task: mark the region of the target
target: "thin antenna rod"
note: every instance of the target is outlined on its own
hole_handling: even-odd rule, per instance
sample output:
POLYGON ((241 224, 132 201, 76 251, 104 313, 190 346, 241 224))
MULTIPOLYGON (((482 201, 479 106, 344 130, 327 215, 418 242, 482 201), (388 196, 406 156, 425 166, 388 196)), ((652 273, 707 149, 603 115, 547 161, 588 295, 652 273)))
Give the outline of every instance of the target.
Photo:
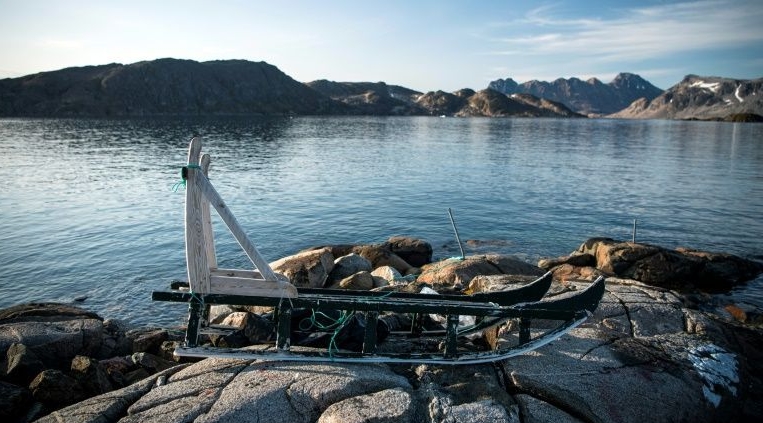
POLYGON ((637 219, 634 218, 633 223, 632 243, 636 243, 637 224, 637 219))
POLYGON ((448 212, 450 219, 455 235, 461 254, 461 260, 465 259, 465 255, 456 225, 453 216, 451 209, 452 208, 448 208, 448 212))

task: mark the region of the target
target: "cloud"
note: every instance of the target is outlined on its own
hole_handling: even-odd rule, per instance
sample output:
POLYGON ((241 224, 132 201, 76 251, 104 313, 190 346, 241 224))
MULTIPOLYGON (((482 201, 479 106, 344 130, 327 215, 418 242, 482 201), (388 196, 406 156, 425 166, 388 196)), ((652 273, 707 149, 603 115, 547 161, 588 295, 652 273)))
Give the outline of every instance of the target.
POLYGON ((493 37, 492 41, 497 48, 488 53, 495 55, 571 55, 588 57, 600 61, 640 60, 663 57, 679 53, 713 49, 734 48, 763 42, 763 8, 747 2, 709 1, 695 1, 649 7, 619 10, 614 18, 588 18, 584 19, 557 17, 554 7, 546 6, 530 10, 525 16, 504 29, 511 27, 523 34, 518 36, 493 37))

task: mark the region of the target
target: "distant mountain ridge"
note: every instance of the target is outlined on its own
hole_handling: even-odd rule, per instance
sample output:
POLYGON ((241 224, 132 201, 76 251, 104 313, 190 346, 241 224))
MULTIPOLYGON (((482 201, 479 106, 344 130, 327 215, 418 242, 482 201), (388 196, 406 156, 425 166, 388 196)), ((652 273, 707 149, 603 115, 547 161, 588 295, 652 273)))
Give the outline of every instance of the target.
POLYGON ((546 110, 547 103, 533 100, 520 107, 521 100, 509 100, 506 96, 496 93, 501 99, 486 100, 494 94, 479 92, 471 103, 463 96, 464 90, 436 101, 429 101, 434 94, 425 94, 406 88, 385 83, 316 81, 306 84, 296 81, 269 63, 232 60, 200 62, 167 58, 124 65, 116 64, 70 68, 9 79, 0 79, 0 116, 27 117, 83 117, 189 115, 437 115, 478 116, 578 116, 554 106, 546 110))
POLYGON ((583 117, 562 105, 529 96, 522 97, 508 96, 491 89, 487 89, 477 92, 470 89, 463 89, 451 94, 441 91, 422 93, 403 87, 384 83, 352 82, 336 82, 324 80, 318 80, 306 84, 320 93, 345 104, 362 114, 455 116, 462 117, 505 117, 509 116, 524 117, 583 117))
POLYGON ((345 112, 344 106, 320 95, 313 90, 287 76, 277 68, 264 62, 254 62, 235 60, 200 62, 175 59, 160 59, 127 65, 115 64, 71 68, 10 79, 0 80, 0 116, 123 116, 221 114, 328 114, 345 112))
POLYGON ((496 80, 489 83, 488 87, 506 94, 529 94, 542 98, 560 103, 577 112, 588 115, 604 115, 614 113, 623 109, 636 100, 642 98, 650 100, 660 95, 663 91, 642 78, 638 75, 629 73, 620 73, 610 83, 605 84, 595 78, 584 81, 574 77, 567 79, 559 78, 552 82, 534 80, 519 84, 510 78, 496 80))
POLYGON ((187 115, 327 115, 539 117, 564 117, 605 116, 621 118, 700 119, 729 119, 750 120, 763 119, 763 104, 761 100, 761 78, 751 81, 689 75, 680 83, 664 92, 637 75, 622 73, 606 85, 594 78, 584 81, 574 78, 546 82, 534 81, 518 84, 510 78, 491 82, 488 88, 478 91, 467 88, 450 93, 442 91, 421 92, 382 82, 339 82, 320 80, 307 83, 298 82, 268 63, 242 60, 222 60, 203 62, 168 58, 127 64, 111 64, 70 68, 13 78, 0 79, 0 117, 96 117, 187 115))
POLYGON ((683 80, 652 100, 641 99, 634 102, 626 108, 609 116, 617 118, 644 119, 669 119, 740 120, 759 121, 763 119, 763 78, 751 80, 744 80, 715 77, 703 77, 695 75, 687 75, 683 80))

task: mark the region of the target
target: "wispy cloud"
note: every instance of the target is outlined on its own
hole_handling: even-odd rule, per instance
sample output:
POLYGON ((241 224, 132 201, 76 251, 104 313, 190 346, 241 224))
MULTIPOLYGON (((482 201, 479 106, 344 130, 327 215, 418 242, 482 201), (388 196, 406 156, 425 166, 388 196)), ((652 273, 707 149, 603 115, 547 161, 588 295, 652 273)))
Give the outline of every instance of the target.
POLYGON ((763 8, 748 2, 708 1, 698 1, 623 10, 614 18, 579 19, 559 17, 552 6, 546 6, 532 10, 512 25, 514 35, 518 29, 523 35, 496 36, 492 40, 497 48, 488 53, 498 55, 547 55, 551 54, 584 56, 599 61, 637 60, 663 57, 672 54, 710 49, 735 48, 750 44, 763 42, 763 8))

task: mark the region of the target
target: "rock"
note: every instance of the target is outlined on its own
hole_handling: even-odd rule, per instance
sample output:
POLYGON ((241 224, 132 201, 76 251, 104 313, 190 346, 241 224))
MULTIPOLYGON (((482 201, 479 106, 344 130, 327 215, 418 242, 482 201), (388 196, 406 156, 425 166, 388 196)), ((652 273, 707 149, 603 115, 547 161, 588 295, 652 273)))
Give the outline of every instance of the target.
POLYGON ((544 423, 548 422, 561 423, 585 423, 580 420, 542 400, 526 394, 520 394, 515 396, 519 406, 519 412, 523 423, 544 423))
POLYGON ((229 315, 236 312, 240 311, 239 307, 230 305, 220 304, 214 304, 210 306, 209 319, 210 323, 215 324, 219 324, 229 315))
POLYGON ((455 406, 450 408, 449 412, 446 413, 446 421, 450 421, 468 423, 519 423, 519 419, 514 417, 504 408, 490 399, 455 406))
POLYGON ((148 377, 124 388, 103 394, 53 412, 39 419, 36 423, 59 423, 64 422, 95 423, 118 422, 126 414, 129 406, 137 401, 155 387, 157 379, 167 377, 188 365, 180 365, 148 377))
POLYGON ((763 272, 763 264, 727 254, 721 254, 685 249, 670 250, 652 245, 617 241, 607 238, 594 238, 588 240, 578 249, 578 253, 593 255, 596 259, 596 267, 606 273, 625 278, 634 279, 655 286, 678 289, 695 287, 712 291, 725 291, 738 284, 753 278, 763 272))
POLYGON ((337 258, 334 262, 333 268, 329 274, 328 281, 329 285, 362 271, 369 272, 373 269, 370 261, 355 253, 353 253, 337 258))
POLYGON ((374 269, 371 273, 372 276, 379 277, 385 280, 390 284, 397 284, 402 278, 402 276, 398 270, 393 267, 389 266, 381 266, 374 269))
POLYGON ((168 340, 168 334, 165 329, 155 328, 137 328, 126 332, 126 338, 130 340, 132 345, 131 353, 143 352, 158 353, 162 343, 168 340))
POLYGON ((471 279, 465 293, 470 294, 481 292, 501 291, 513 288, 520 287, 536 280, 537 276, 519 275, 502 275, 478 275, 471 279))
POLYGON ((51 315, 40 317, 44 321, 35 321, 36 316, 27 316, 16 318, 14 322, 6 320, 0 324, 0 353, 5 355, 11 344, 18 343, 23 344, 31 351, 49 368, 68 369, 71 361, 77 355, 84 355, 93 356, 99 353, 101 346, 102 329, 103 325, 101 319, 87 318, 79 319, 66 315, 60 321, 51 315))
POLYGON ((186 368, 170 377, 166 384, 153 389, 129 408, 128 413, 119 423, 182 421, 211 422, 234 421, 283 422, 314 422, 331 405, 347 399, 394 388, 411 389, 410 385, 404 377, 394 374, 386 366, 263 362, 246 362, 235 360, 220 360, 208 359, 186 368))
POLYGON ((108 373, 115 371, 119 372, 124 374, 134 368, 135 364, 132 359, 132 356, 122 356, 118 357, 114 357, 98 361, 103 368, 108 373))
POLYGON ((110 379, 106 370, 97 360, 83 356, 77 356, 72 360, 71 369, 71 374, 80 384, 88 397, 97 395, 111 391, 113 388, 110 379))
POLYGON ((151 376, 151 372, 146 369, 142 367, 136 369, 128 372, 124 374, 123 379, 125 386, 130 385, 147 378, 151 376))
POLYGON ((431 244, 423 240, 409 237, 396 236, 390 238, 382 245, 414 267, 420 267, 426 264, 431 263, 433 251, 431 244))
POLYGON ((745 259, 729 254, 708 252, 685 248, 677 248, 676 251, 688 257, 696 258, 701 260, 703 264, 702 268, 699 273, 700 285, 714 286, 717 284, 723 284, 723 280, 732 285, 736 285, 753 279, 763 272, 763 263, 745 259))
POLYGON ((180 357, 174 355, 174 350, 184 342, 181 341, 164 341, 160 347, 159 356, 163 359, 169 361, 179 361, 180 357))
POLYGON ((286 257, 270 263, 273 270, 286 276, 294 286, 298 287, 317 288, 322 288, 330 273, 334 265, 334 257, 331 252, 331 248, 326 247, 318 249, 304 251, 294 255, 286 257))
POLYGON ((142 368, 147 370, 151 374, 162 371, 177 365, 175 362, 166 360, 152 354, 143 352, 133 353, 131 358, 132 362, 142 368))
POLYGON ((7 352, 7 367, 5 380, 23 386, 28 386, 31 381, 41 372, 45 369, 45 364, 39 359, 35 353, 22 344, 14 343, 9 348, 7 352))
POLYGON ((608 282, 607 293, 590 321, 551 344, 502 364, 509 377, 510 391, 540 399, 546 403, 544 413, 553 415, 568 414, 582 421, 601 422, 609 421, 638 422, 647 414, 655 421, 692 421, 703 422, 732 420, 743 413, 730 407, 748 394, 742 392, 737 374, 739 355, 723 350, 708 350, 707 335, 696 336, 685 332, 680 300, 671 292, 652 288, 634 281, 621 284, 615 279, 608 282), (701 351, 712 351, 720 358, 714 362, 692 362, 691 351, 697 351, 696 357, 710 355, 701 351), (708 382, 709 378, 701 376, 702 372, 713 368, 729 370, 713 371, 715 375, 726 375, 725 379, 718 376, 716 386, 708 382), (616 328, 612 329, 612 322, 619 322, 616 328))
POLYGON ((548 270, 561 265, 566 264, 577 267, 594 266, 596 263, 596 259, 593 255, 586 253, 573 253, 572 255, 556 258, 551 258, 543 259, 538 262, 538 267, 548 270))
POLYGON ((552 268, 553 278, 557 280, 562 280, 562 281, 579 279, 586 280, 594 280, 600 276, 606 276, 606 274, 597 268, 591 266, 577 267, 567 263, 552 268))
POLYGON ((26 414, 28 407, 31 405, 32 397, 30 393, 26 388, 0 381, 0 420, 5 422, 16 421, 20 417, 26 414))
POLYGON ((35 400, 39 401, 54 408, 57 408, 78 402, 86 398, 87 396, 81 385, 73 378, 58 370, 53 369, 49 369, 40 373, 31 383, 29 387, 35 400))
POLYGON ((130 329, 129 325, 125 322, 115 319, 107 319, 103 321, 103 332, 101 348, 97 357, 104 358, 122 355, 127 355, 132 353, 132 341, 127 338, 126 334, 130 329))
POLYGON ((390 266, 398 270, 401 274, 405 274, 412 266, 400 257, 382 245, 363 245, 353 247, 352 252, 361 256, 371 262, 373 268, 384 266, 390 266))
POLYGON ((418 378, 422 383, 429 384, 431 389, 435 388, 448 397, 451 406, 466 404, 476 401, 492 401, 507 409, 511 408, 515 403, 503 386, 492 365, 450 366, 446 367, 430 365, 418 365, 414 370, 418 378))
POLYGON ((372 275, 373 283, 373 287, 372 289, 382 288, 390 286, 390 282, 386 279, 382 277, 372 275))
POLYGON ((71 305, 56 303, 28 303, 10 307, 0 310, 0 324, 18 322, 57 322, 71 320, 93 319, 102 320, 102 318, 95 313, 71 305))
POLYGON ((267 342, 275 339, 275 327, 272 321, 256 314, 245 312, 237 312, 231 314, 223 320, 222 325, 237 327, 241 329, 225 335, 210 335, 213 345, 223 347, 238 348, 254 344, 267 342))
POLYGON ((480 275, 488 275, 509 274, 539 276, 543 274, 542 269, 510 256, 492 255, 484 256, 467 256, 464 260, 456 259, 448 259, 422 267, 422 272, 417 279, 417 282, 446 287, 457 286, 467 287, 474 277, 480 275))
POLYGON ((342 289, 359 290, 371 290, 374 286, 374 280, 370 273, 366 271, 362 271, 345 278, 338 282, 337 287, 342 289))
POLYGON ((330 405, 321 415, 316 423, 415 423, 415 409, 410 394, 401 388, 395 388, 350 398, 330 405), (379 410, 372 414, 367 410, 379 410))

